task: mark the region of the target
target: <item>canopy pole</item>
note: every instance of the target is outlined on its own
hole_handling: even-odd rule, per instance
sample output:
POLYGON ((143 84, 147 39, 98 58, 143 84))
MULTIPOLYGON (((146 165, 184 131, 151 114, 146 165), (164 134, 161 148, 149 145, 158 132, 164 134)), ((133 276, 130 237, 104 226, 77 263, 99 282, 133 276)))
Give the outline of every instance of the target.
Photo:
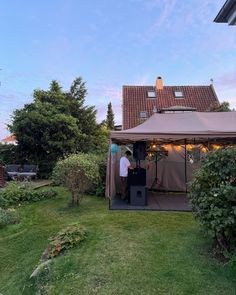
MULTIPOLYGON (((111 147, 112 141, 110 142, 109 155, 109 199, 111 199, 112 189, 111 187, 112 183, 111 179, 112 167, 111 168, 112 164, 111 151, 111 147)), ((110 206, 110 203, 109 204, 110 206)))
POLYGON ((109 156, 109 211, 111 208, 111 191, 112 191, 111 187, 112 183, 111 178, 111 174, 112 166, 111 168, 112 163, 111 152, 111 142, 113 141, 110 141, 109 156))
POLYGON ((186 192, 187 194, 187 159, 186 161, 187 157, 186 142, 186 138, 185 140, 185 145, 184 143, 185 151, 185 180, 186 192))

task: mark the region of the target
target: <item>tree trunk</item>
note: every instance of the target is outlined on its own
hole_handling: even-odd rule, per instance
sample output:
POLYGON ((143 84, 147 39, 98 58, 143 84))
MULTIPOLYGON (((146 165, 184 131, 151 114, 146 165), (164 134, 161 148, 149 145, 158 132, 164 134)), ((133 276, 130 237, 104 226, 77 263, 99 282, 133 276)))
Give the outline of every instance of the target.
POLYGON ((218 244, 221 249, 222 250, 228 252, 230 251, 230 247, 229 242, 224 233, 225 232, 218 234, 216 237, 218 244))
POLYGON ((77 192, 73 192, 72 195, 72 206, 75 207, 79 206, 79 194, 77 192))

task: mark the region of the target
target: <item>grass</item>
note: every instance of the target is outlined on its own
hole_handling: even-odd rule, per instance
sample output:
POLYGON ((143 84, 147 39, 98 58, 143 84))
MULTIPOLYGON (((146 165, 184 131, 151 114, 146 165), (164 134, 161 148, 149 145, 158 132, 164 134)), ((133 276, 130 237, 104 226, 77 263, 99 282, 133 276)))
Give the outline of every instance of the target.
POLYGON ((88 237, 81 245, 55 259, 52 264, 49 279, 45 284, 48 294, 71 294, 132 295, 144 294, 187 295, 194 294, 211 295, 236 294, 236 271, 232 266, 219 263, 209 255, 210 243, 209 239, 205 237, 192 217, 191 213, 108 211, 107 206, 107 201, 101 198, 91 197, 84 198, 80 208, 69 208, 68 203, 70 199, 69 193, 62 189, 59 189, 60 194, 59 198, 23 206, 18 209, 22 222, 0 230, 0 292, 4 295, 35 294, 35 290, 29 279, 30 275, 39 261, 41 255, 47 244, 48 237, 70 224, 78 222, 84 225, 88 231, 88 237))

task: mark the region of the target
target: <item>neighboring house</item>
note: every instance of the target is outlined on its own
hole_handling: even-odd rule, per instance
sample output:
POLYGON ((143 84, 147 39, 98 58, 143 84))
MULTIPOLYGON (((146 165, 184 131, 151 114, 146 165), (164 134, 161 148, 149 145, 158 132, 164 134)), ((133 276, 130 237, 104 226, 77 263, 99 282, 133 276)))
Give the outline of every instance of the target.
POLYGON ((5 137, 7 138, 5 138, 0 141, 4 144, 10 144, 17 145, 16 136, 14 134, 10 134, 12 135, 5 137))
POLYGON ((228 23, 228 25, 236 25, 236 0, 227 0, 223 6, 214 20, 214 22, 221 23, 228 23))
POLYGON ((212 84, 208 86, 164 86, 162 78, 158 76, 155 86, 123 86, 123 130, 134 127, 143 122, 155 112, 174 112, 193 111, 195 110, 199 112, 209 111, 212 106, 220 104, 212 84))

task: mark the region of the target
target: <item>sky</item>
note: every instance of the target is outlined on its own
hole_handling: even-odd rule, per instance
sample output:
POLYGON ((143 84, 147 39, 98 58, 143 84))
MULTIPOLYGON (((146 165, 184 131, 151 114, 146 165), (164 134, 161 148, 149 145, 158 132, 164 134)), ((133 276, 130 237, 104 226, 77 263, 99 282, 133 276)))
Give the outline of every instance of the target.
POLYGON ((230 106, 236 108, 236 27, 212 22, 226 0, 90 0, 42 0, 38 1, 26 0, 2 0, 0 11, 0 25, 1 29, 0 54, 0 139, 9 134, 6 125, 10 122, 13 111, 34 100, 32 96, 34 89, 48 89, 51 80, 58 80, 64 90, 68 90, 73 80, 77 77, 82 76, 88 90, 86 105, 95 105, 97 110, 97 120, 102 121, 106 115, 108 102, 112 101, 116 124, 121 124, 122 85, 155 85, 156 76, 161 76, 165 85, 209 85, 211 78, 220 102, 226 100, 230 102, 230 106))

